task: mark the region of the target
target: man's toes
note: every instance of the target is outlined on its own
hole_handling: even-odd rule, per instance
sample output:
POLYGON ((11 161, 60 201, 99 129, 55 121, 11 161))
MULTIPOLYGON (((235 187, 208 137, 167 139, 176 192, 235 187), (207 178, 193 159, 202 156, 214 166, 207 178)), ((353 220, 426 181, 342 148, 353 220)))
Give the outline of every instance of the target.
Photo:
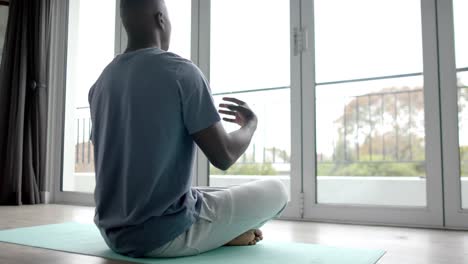
POLYGON ((255 229, 254 231, 255 235, 260 236, 263 234, 261 230, 259 229, 255 229))
POLYGON ((263 239, 263 234, 261 230, 260 229, 256 229, 255 231, 254 229, 254 232, 257 240, 257 238, 260 239, 256 241, 258 241, 263 239))
POLYGON ((243 234, 242 234, 226 244, 226 245, 231 246, 242 246, 251 245, 252 240, 253 241, 257 242, 255 241, 256 237, 255 234, 253 231, 249 231, 243 234))

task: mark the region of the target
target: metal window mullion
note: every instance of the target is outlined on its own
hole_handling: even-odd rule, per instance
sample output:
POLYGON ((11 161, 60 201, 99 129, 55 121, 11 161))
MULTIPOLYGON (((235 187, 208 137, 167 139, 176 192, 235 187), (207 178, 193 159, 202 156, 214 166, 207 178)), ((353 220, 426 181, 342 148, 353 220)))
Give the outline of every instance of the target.
POLYGON ((303 129, 303 122, 304 118, 303 113, 304 93, 303 70, 304 65, 302 64, 304 55, 294 53, 295 42, 294 35, 295 30, 308 27, 302 23, 303 14, 300 13, 303 8, 301 5, 303 1, 299 0, 290 0, 290 74, 291 78, 290 89, 291 139, 291 155, 290 164, 291 168, 290 173, 290 186, 291 200, 283 216, 291 218, 301 218, 303 214, 304 202, 303 195, 304 191, 303 180, 304 175, 303 166, 303 150, 304 144, 303 129))
MULTIPOLYGON (((208 81, 210 78, 210 58, 211 30, 210 26, 211 20, 211 0, 192 0, 192 59, 198 66, 204 74, 208 81)), ((197 181, 196 186, 209 186, 209 164, 208 160, 202 151, 197 147, 196 169, 197 175, 196 179, 197 181)))
MULTIPOLYGON (((51 50, 54 50, 50 57, 49 86, 50 89, 48 97, 49 102, 47 139, 48 137, 47 156, 48 163, 46 166, 46 175, 54 175, 50 180, 49 186, 52 193, 51 202, 56 203, 60 201, 61 197, 64 160, 64 150, 66 110, 66 91, 62 88, 66 86, 67 64, 67 44, 68 40, 67 33, 69 21, 69 16, 68 12, 70 3, 68 0, 64 1, 55 0, 52 4, 51 41, 51 50)), ((76 155, 73 161, 75 162, 76 155)))
MULTIPOLYGON (((308 42, 310 46, 308 50, 302 54, 301 59, 302 71, 301 69, 302 125, 302 152, 303 188, 304 218, 308 215, 313 215, 315 211, 314 208, 318 205, 317 182, 317 170, 316 127, 316 88, 318 85, 315 78, 315 41, 314 6, 314 0, 301 0, 301 19, 302 27, 306 27, 309 31, 308 38, 308 42)), ((346 125, 342 133, 345 133, 346 125)))
POLYGON ((125 42, 124 44, 124 39, 126 39, 126 33, 123 27, 123 25, 120 18, 120 4, 121 0, 116 0, 116 4, 115 29, 115 52, 114 52, 116 55, 122 53, 126 44, 125 42))
POLYGON ((265 92, 270 91, 282 90, 286 89, 290 89, 291 88, 286 86, 283 86, 279 87, 272 87, 266 88, 252 89, 235 91, 227 92, 214 93, 213 96, 230 95, 240 94, 247 93, 265 92))
POLYGON ((438 52, 437 29, 437 10, 436 1, 432 0, 421 0, 421 11, 423 50, 423 59, 424 87, 423 94, 424 98, 425 128, 426 186, 427 221, 434 225, 439 226, 443 226, 443 212, 442 169, 442 160, 440 104, 440 97, 438 63, 439 63, 438 52))
MULTIPOLYGON (((199 65, 198 60, 199 56, 198 52, 199 46, 199 0, 191 0, 191 50, 190 55, 191 53, 191 59, 194 64, 199 65)), ((196 146, 194 161, 192 165, 192 186, 198 186, 199 178, 198 166, 200 151, 201 150, 196 146)))
POLYGON ((460 174, 461 176, 459 145, 458 102, 457 72, 468 71, 468 68, 456 69, 456 62, 454 26, 453 0, 437 0, 439 57, 440 59, 439 71, 440 77, 441 104, 442 117, 443 167, 444 208, 445 226, 453 228, 468 228, 468 210, 462 209, 461 194, 461 185, 460 174))
POLYGON ((404 78, 421 76, 424 74, 422 73, 408 73, 408 74, 388 75, 384 76, 380 76, 365 78, 361 78, 342 80, 323 82, 316 83, 317 86, 328 85, 344 84, 351 83, 359 82, 374 81, 389 79, 404 78))

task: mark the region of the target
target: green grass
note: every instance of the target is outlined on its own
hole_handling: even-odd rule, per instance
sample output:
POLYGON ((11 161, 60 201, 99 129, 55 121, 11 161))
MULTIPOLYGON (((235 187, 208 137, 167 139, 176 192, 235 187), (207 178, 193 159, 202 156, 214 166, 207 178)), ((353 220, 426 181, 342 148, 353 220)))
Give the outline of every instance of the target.
POLYGON ((390 162, 386 163, 382 162, 367 162, 365 163, 318 163, 317 172, 317 176, 379 176, 414 177, 418 177, 425 176, 425 168, 424 164, 420 163, 406 163, 390 162))
MULTIPOLYGON (((426 175, 425 168, 425 164, 422 162, 403 163, 399 162, 378 162, 344 163, 319 162, 317 168, 317 176, 351 176, 370 177, 374 176, 403 177, 423 177, 426 175)), ((222 171, 210 165, 210 174, 216 175, 261 176, 275 176, 280 174, 271 163, 255 163, 243 164, 239 163, 234 165, 227 171, 222 171)), ((468 161, 461 166, 462 172, 461 177, 468 177, 468 161)))

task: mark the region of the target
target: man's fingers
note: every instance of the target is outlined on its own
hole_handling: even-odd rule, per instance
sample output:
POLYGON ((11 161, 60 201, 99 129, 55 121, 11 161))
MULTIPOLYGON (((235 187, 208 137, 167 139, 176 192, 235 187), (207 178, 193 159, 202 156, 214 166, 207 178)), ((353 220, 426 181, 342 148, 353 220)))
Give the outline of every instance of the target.
POLYGON ((226 108, 233 111, 237 111, 243 108, 237 105, 229 104, 220 104, 219 107, 224 108, 226 108))
POLYGON ((226 101, 238 104, 239 105, 243 105, 246 103, 236 98, 226 97, 224 97, 223 100, 226 101))
POLYGON ((236 120, 237 119, 223 118, 224 121, 233 123, 237 123, 236 120))
POLYGON ((218 112, 222 114, 230 115, 232 116, 236 116, 236 112, 232 111, 220 110, 218 112))

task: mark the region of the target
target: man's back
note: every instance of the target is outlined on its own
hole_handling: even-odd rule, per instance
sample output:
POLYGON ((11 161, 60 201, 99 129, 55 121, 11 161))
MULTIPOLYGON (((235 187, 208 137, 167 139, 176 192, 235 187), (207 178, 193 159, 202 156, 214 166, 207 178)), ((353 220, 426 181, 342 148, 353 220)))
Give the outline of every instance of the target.
POLYGON ((89 96, 93 124, 92 139, 95 146, 96 184, 95 196, 96 204, 96 212, 95 221, 110 247, 118 252, 133 256, 139 256, 175 238, 192 225, 197 219, 201 202, 200 194, 190 188, 191 178, 191 167, 194 155, 194 143, 191 135, 220 121, 206 82, 197 68, 190 62, 175 55, 156 48, 150 48, 120 55, 108 66, 91 90, 89 96), (148 236, 148 231, 154 235, 148 236))

